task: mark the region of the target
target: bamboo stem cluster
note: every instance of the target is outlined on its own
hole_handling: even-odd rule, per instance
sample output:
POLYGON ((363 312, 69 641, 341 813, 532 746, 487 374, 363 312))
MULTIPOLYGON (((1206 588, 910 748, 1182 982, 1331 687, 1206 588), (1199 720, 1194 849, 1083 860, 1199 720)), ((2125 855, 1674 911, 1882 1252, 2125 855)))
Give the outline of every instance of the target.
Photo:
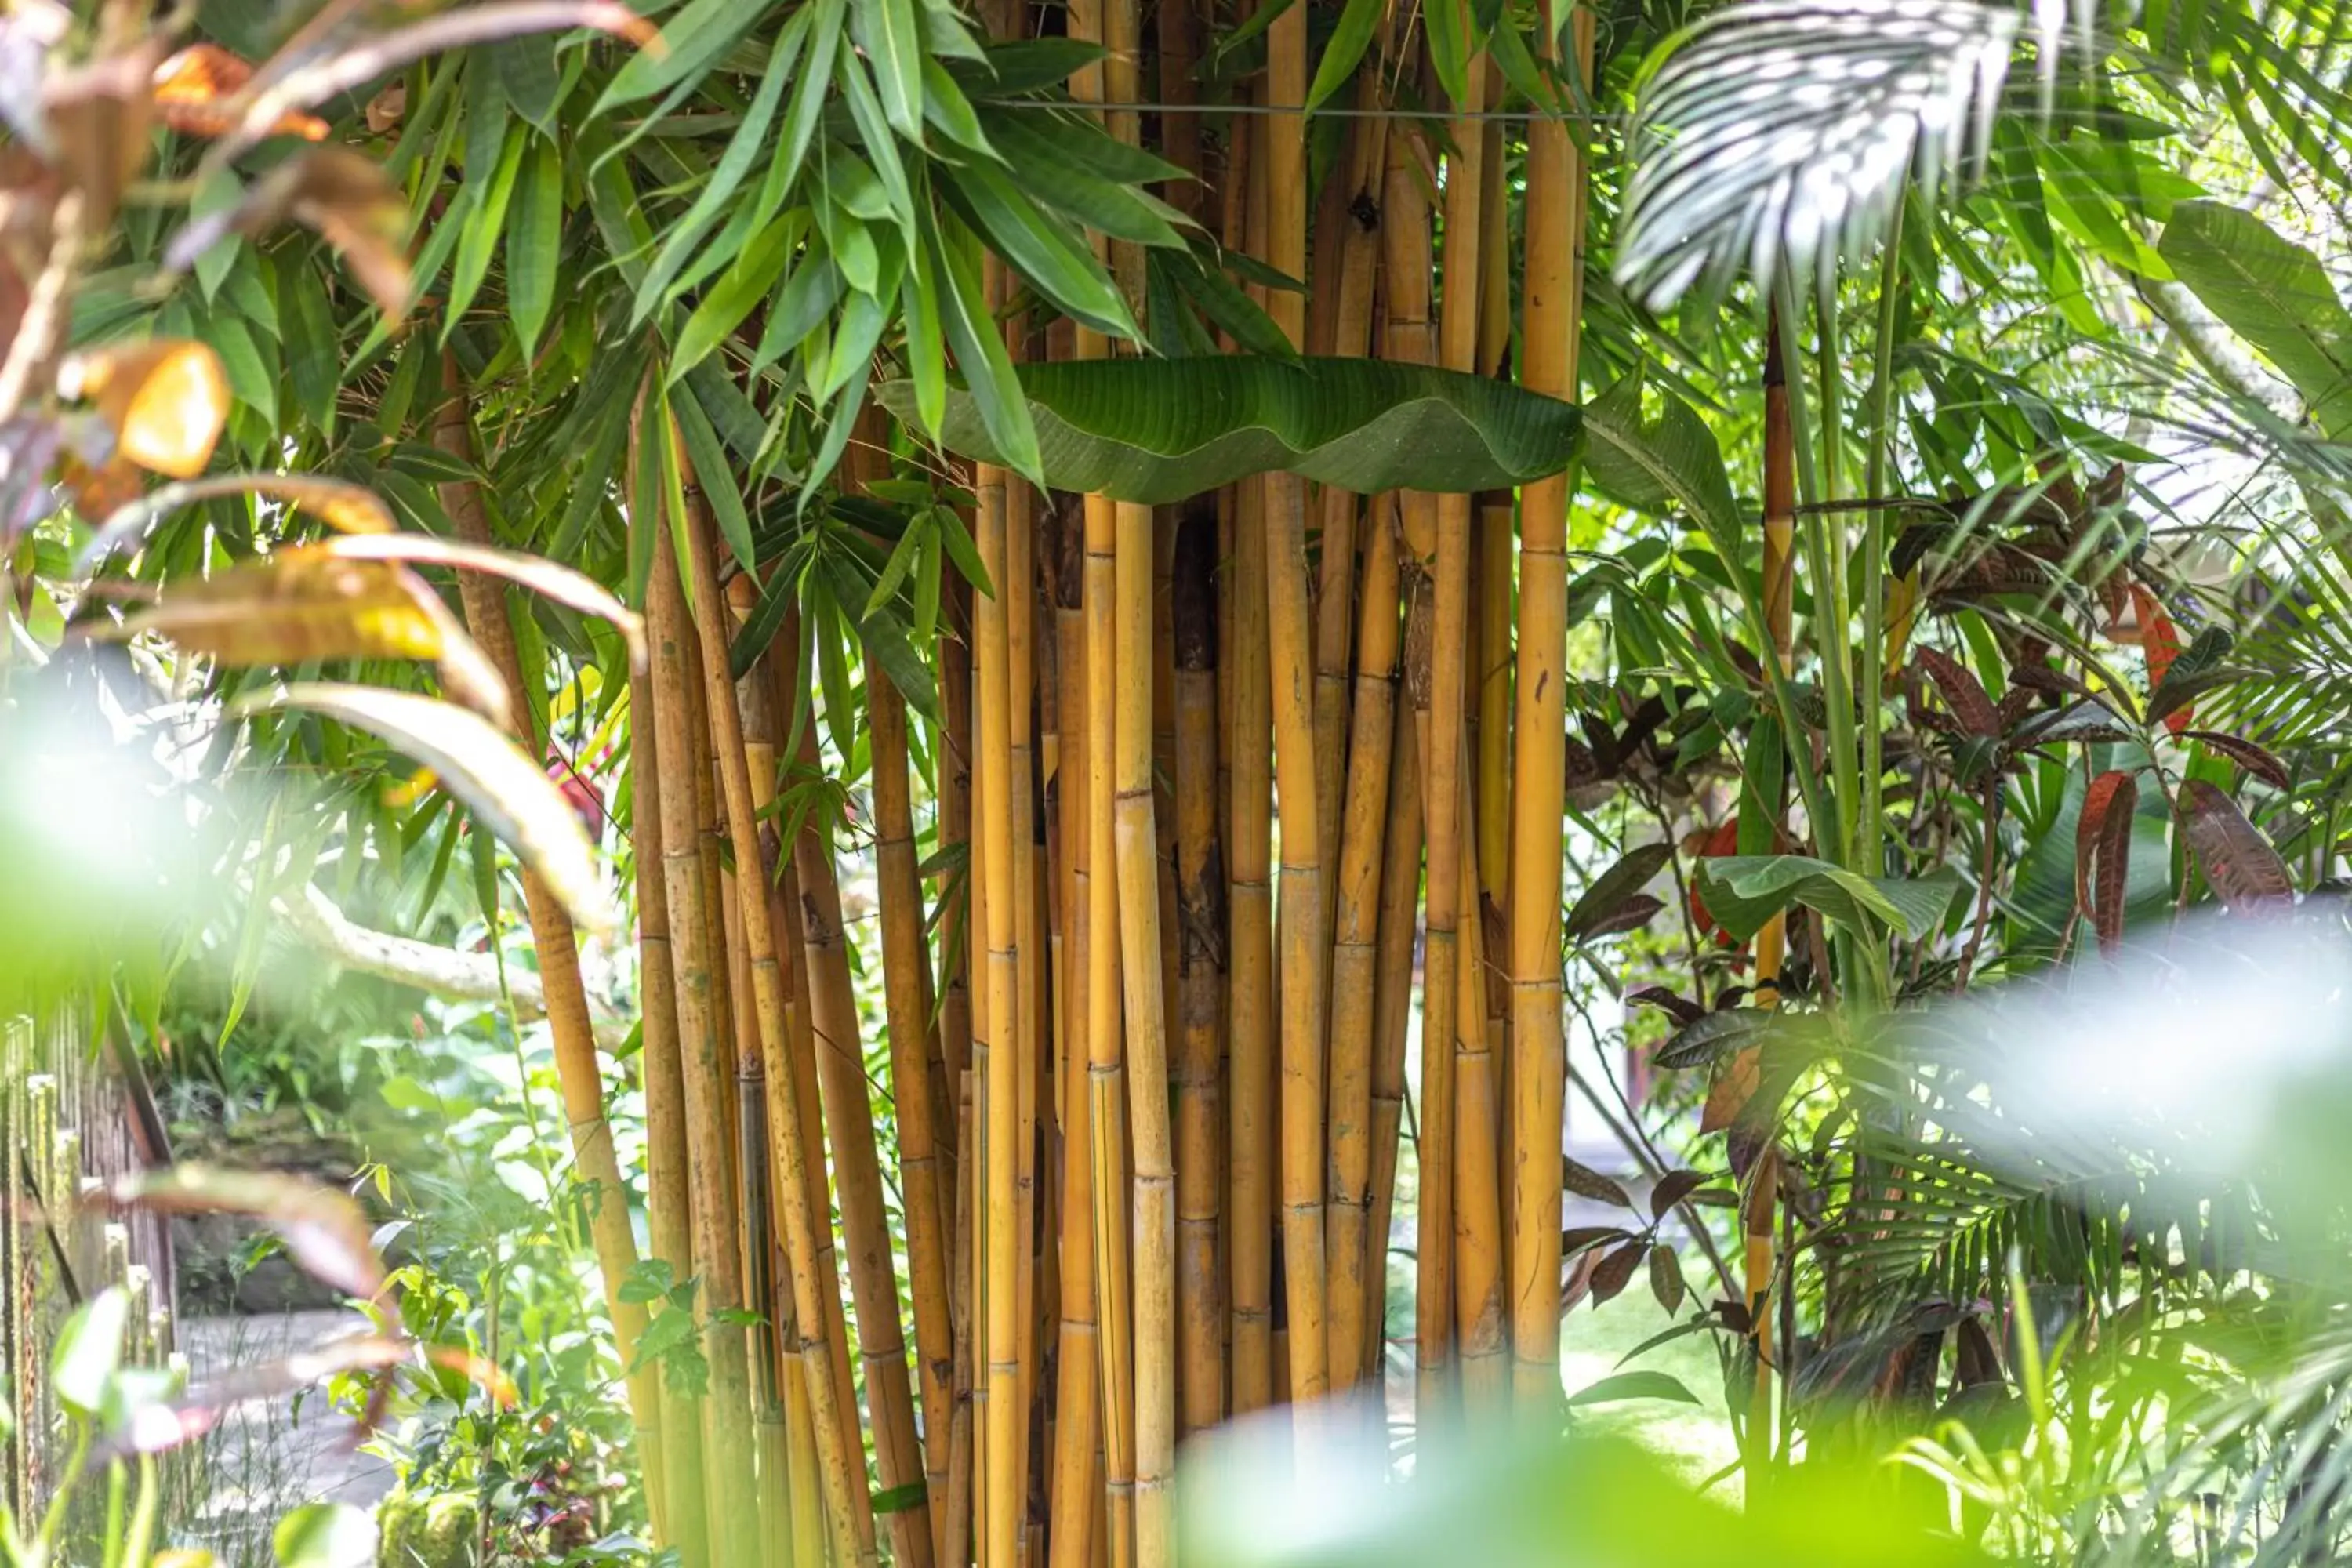
MULTIPOLYGON (((1559 974, 1569 477, 1492 495, 1356 494, 1277 472, 1170 509, 1036 491, 1002 468, 972 470, 967 522, 987 582, 944 588, 935 724, 921 730, 886 657, 868 655, 863 686, 885 1040, 864 1037, 846 922, 821 754, 795 617, 763 648, 737 646, 773 581, 731 563, 655 381, 640 396, 661 472, 638 478, 652 664, 632 688, 652 1249, 692 1299, 705 1378, 663 1358, 631 1380, 642 1427, 664 1435, 659 1529, 692 1568, 754 1562, 1165 1568, 1177 1557, 1173 1492, 1180 1436, 1286 1403, 1300 1466, 1385 1408, 1391 1229, 1414 1227, 1417 1395, 1424 1425, 1558 1400, 1563 1041, 1559 974), (877 1086, 896 1132, 894 1173, 875 1125, 877 1086)), ((1578 395, 1583 155, 1563 119, 1537 115, 1529 131, 1516 333, 1505 132, 1480 116, 1500 71, 1478 58, 1444 123, 1368 115, 1346 121, 1311 225, 1307 124, 1299 114, 1162 117, 1170 204, 1314 292, 1247 284, 1277 329, 1301 348, 1511 375, 1562 399, 1578 395)), ((1137 0, 1072 0, 1067 32, 1110 48, 1072 85, 1120 141, 1143 140, 1133 103, 1187 95, 1207 16, 1186 0, 1164 0, 1149 34, 1137 0)), ((1013 359, 1125 352, 1091 331, 1039 321, 1016 274, 990 257, 984 280, 1013 359)), ((1403 15, 1384 19, 1354 92, 1360 110, 1443 94, 1403 15)), ((1308 91, 1305 10, 1274 17, 1256 104, 1296 110, 1308 91)), ((1545 33, 1553 73, 1590 72, 1593 27, 1580 8, 1545 33)), ((888 478, 887 431, 863 429, 842 472, 852 490, 888 478)), ((1139 251, 1097 240, 1139 317, 1150 302, 1139 251)), ((607 1280, 629 1277, 634 1244, 597 1229, 607 1280)), ((1027 7, 1005 3, 988 20, 999 38, 1035 30, 1027 7)), ((614 1321, 641 1333, 644 1315, 615 1296, 614 1321)), ((611 1155, 591 1127, 582 1164, 611 1155)))

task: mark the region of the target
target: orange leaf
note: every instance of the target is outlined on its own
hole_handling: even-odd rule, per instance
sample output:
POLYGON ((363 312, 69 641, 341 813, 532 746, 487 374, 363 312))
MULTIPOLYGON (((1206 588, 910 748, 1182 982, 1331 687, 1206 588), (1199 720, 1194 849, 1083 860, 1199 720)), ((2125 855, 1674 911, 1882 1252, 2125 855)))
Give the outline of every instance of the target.
POLYGON ((1703 1135, 1731 1126, 1757 1092, 1760 1083, 1760 1047, 1751 1047, 1723 1062, 1710 1089, 1703 1111, 1700 1131, 1703 1135))
MULTIPOLYGON (((153 77, 153 99, 158 116, 170 130, 210 139, 229 133, 238 121, 224 103, 241 93, 255 73, 252 65, 226 49, 211 43, 198 43, 173 54, 158 67, 153 77)), ((325 121, 310 115, 290 111, 280 115, 268 133, 298 136, 313 142, 324 140, 329 129, 325 121)))
MULTIPOLYGON (((1738 847, 1738 822, 1736 816, 1727 818, 1706 836, 1697 851, 1701 858, 1719 858, 1736 854, 1738 847)), ((1727 933, 1715 921, 1699 891, 1695 876, 1689 884, 1688 905, 1693 922, 1698 930, 1720 940, 1727 937, 1727 933)))
POLYGON ((63 389, 90 397, 116 437, 118 456, 143 468, 174 479, 192 479, 206 468, 226 419, 231 398, 222 367, 215 352, 202 342, 165 338, 95 351, 74 361, 60 379, 63 389))
MULTIPOLYGON (((2181 650, 2179 634, 2155 595, 2141 584, 2134 584, 2130 590, 2142 647, 2146 657, 2149 690, 2154 693, 2181 650)), ((2175 735, 2181 733, 2192 722, 2193 704, 2184 704, 2165 716, 2165 724, 2175 735)))

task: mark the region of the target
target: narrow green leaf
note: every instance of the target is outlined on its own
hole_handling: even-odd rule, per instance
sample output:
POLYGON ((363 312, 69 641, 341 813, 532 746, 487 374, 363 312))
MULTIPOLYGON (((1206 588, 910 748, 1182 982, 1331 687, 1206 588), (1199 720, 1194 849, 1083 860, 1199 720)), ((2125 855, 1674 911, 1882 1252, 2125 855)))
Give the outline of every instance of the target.
POLYGON ((661 92, 711 67, 763 14, 763 8, 736 0, 690 0, 661 29, 661 48, 633 51, 591 110, 592 117, 600 116, 616 107, 661 92))
POLYGON ((563 218, 563 170, 561 151, 553 139, 535 135, 518 188, 515 220, 507 233, 506 258, 509 306, 525 360, 530 359, 554 302, 563 218))
POLYGON ((671 407, 689 464, 723 534, 740 563, 749 570, 756 564, 756 546, 744 502, 718 437, 691 386, 671 399, 671 407))
MULTIPOLYGON (((947 342, 963 373, 981 430, 1002 462, 1042 488, 1045 482, 1035 426, 977 275, 956 245, 941 245, 936 233, 924 235, 923 243, 932 248, 935 273, 945 285, 938 291, 947 342)), ((952 400, 950 414, 941 419, 943 427, 952 421, 952 400)))
POLYGON ((937 170, 942 186, 994 247, 1067 316, 1107 333, 1130 339, 1137 333, 1120 292, 1088 245, 1062 221, 1046 214, 1003 175, 983 165, 955 169, 942 165, 937 170))
POLYGON ((672 384, 721 344, 770 291, 791 257, 790 233, 793 221, 789 216, 778 218, 758 236, 714 286, 679 330, 672 353, 667 378, 672 384))
POLYGON ((890 125, 911 142, 920 142, 924 100, 924 52, 919 37, 915 0, 857 0, 853 11, 854 36, 872 65, 880 102, 890 125))
POLYGON ((674 223, 645 277, 635 289, 632 310, 632 325, 642 322, 663 300, 664 291, 723 212, 762 151, 768 149, 768 132, 807 38, 812 13, 803 9, 782 29, 771 53, 765 74, 732 139, 687 212, 674 223))
POLYGON ((454 259, 449 294, 445 310, 444 341, 458 323, 483 282, 499 243, 505 236, 506 214, 519 177, 530 132, 525 124, 510 122, 494 170, 459 239, 454 259))
POLYGON ((1381 16, 1386 14, 1386 0, 1347 0, 1338 24, 1326 46, 1306 100, 1306 109, 1311 112, 1352 78, 1370 43, 1381 16))

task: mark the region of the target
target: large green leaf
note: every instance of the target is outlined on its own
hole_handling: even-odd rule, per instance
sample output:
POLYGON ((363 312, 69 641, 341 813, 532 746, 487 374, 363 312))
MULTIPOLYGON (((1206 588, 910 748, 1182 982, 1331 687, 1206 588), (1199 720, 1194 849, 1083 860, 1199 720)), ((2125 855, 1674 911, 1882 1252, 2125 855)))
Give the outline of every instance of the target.
POLYGON ((1815 909, 1854 930, 1868 932, 1864 914, 1916 940, 1941 922, 1958 884, 1949 873, 1916 880, 1864 877, 1811 858, 1786 855, 1727 857, 1702 860, 1696 878, 1709 910, 1730 935, 1746 941, 1793 901, 1815 909))
MULTIPOLYGON (((1047 485, 1148 503, 1172 502, 1263 471, 1285 470, 1361 494, 1402 488, 1460 492, 1508 488, 1564 468, 1578 452, 1580 423, 1577 407, 1502 382, 1419 366, 1344 358, 1279 359, 1235 355, 1166 360, 1119 360, 1032 364, 1020 370, 1047 485)), ((951 387, 939 437, 948 448, 983 461, 1004 463, 967 391, 951 387)), ((902 419, 914 416, 914 387, 898 380, 877 389, 883 402, 902 419)))
POLYGON ((2158 248, 2164 260, 2210 310, 2270 359, 2301 394, 2321 430, 2335 440, 2352 437, 2352 320, 2320 262, 2309 250, 2290 242, 2251 214, 2218 202, 2196 201, 2177 205, 2158 248))
POLYGON ((1738 531, 1739 517, 1719 447, 1712 432, 1696 412, 1671 393, 1653 390, 1655 412, 1645 413, 1642 385, 1631 378, 1614 384, 1585 408, 1584 425, 1589 438, 1586 470, 1599 489, 1631 508, 1652 512, 1685 511, 1695 517, 1724 553, 1738 531))

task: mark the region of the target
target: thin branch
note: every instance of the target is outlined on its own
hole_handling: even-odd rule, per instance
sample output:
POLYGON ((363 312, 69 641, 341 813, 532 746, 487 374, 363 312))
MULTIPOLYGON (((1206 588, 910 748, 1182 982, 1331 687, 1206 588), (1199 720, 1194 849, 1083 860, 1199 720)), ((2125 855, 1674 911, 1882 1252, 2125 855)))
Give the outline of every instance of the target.
MULTIPOLYGON (((288 929, 344 966, 450 1000, 503 1003, 499 966, 493 956, 463 952, 429 942, 372 930, 353 922, 321 889, 310 885, 300 898, 280 898, 276 906, 288 929)), ((510 968, 505 976, 518 1021, 533 1021, 545 1017, 544 994, 537 973, 510 968)), ((630 1023, 590 993, 591 1014, 597 1044, 608 1050, 617 1047, 629 1034, 630 1023)))

